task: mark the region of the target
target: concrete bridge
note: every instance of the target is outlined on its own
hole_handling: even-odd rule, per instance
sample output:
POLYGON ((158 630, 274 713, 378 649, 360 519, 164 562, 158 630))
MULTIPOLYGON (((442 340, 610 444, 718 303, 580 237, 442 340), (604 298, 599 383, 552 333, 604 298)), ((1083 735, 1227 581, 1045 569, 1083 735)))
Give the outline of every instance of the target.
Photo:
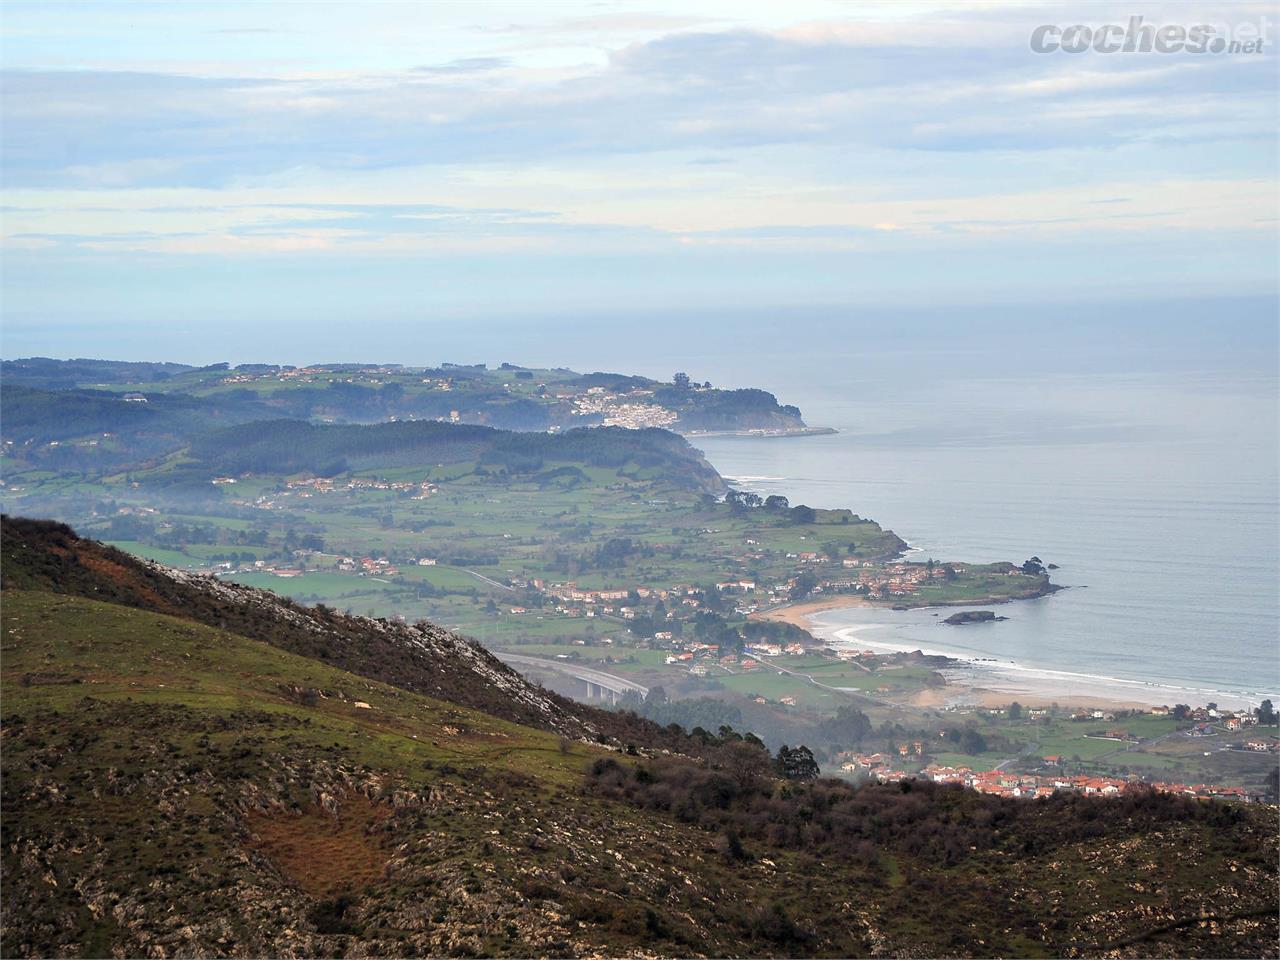
POLYGON ((525 668, 541 669, 565 675, 584 683, 586 688, 586 699, 607 700, 614 705, 622 695, 634 691, 643 699, 648 696, 648 688, 630 680, 567 660, 549 659, 495 651, 495 656, 518 670, 525 668))

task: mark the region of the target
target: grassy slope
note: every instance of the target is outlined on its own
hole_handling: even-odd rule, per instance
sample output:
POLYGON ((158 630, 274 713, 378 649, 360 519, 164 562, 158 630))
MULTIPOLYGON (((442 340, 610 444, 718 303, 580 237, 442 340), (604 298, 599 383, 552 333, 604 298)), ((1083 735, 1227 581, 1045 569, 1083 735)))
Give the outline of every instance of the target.
MULTIPOLYGON (((375 954, 629 952, 644 942, 670 953, 777 952, 790 935, 769 930, 767 913, 716 906, 753 893, 787 903, 786 877, 775 868, 731 869, 715 853, 714 837, 626 807, 609 807, 576 791, 587 763, 605 752, 578 743, 563 749, 555 737, 361 678, 229 633, 143 611, 42 592, 8 591, 4 607, 5 793, 6 955, 192 949, 257 953, 338 953, 357 940, 375 954), (307 707, 289 692, 292 687, 319 687, 330 695, 307 707)), ((857 952, 862 942, 837 929, 822 937, 831 952, 857 952)), ((866 894, 876 885, 864 869, 866 894)))
POLYGON ((448 955, 630 953, 741 955, 991 954, 1060 955, 1072 945, 1139 938, 1121 953, 1266 953, 1275 933, 1256 917, 1160 932, 1158 928, 1203 910, 1222 916, 1253 913, 1274 900, 1274 872, 1257 824, 1225 832, 1198 822, 1169 822, 1159 829, 1022 852, 995 850, 947 868, 890 845, 867 861, 788 852, 748 836, 757 858, 733 865, 717 852, 717 835, 581 789, 583 771, 605 751, 578 743, 562 748, 555 737, 324 665, 228 632, 148 611, 42 592, 6 590, 3 607, 5 954, 10 955, 144 953, 448 955), (327 694, 307 706, 295 688, 318 688, 327 694))

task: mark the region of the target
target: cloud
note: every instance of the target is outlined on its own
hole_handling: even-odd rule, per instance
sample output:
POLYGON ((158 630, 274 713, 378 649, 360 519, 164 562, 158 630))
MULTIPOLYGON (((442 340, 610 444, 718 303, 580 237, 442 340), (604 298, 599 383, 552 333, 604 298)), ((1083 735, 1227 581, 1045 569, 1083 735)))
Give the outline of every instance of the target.
POLYGON ((774 32, 743 29, 676 33, 617 48, 603 65, 548 76, 497 56, 467 57, 405 71, 294 79, 200 77, 158 73, 93 71, 11 71, 6 74, 4 164, 10 186, 216 186, 301 168, 337 171, 684 151, 741 150, 773 145, 961 152, 1111 149, 1154 139, 1242 141, 1268 137, 1274 57, 1037 57, 1020 44, 924 43, 900 26, 894 36, 845 30, 774 32))
POLYGON ((414 68, 416 72, 431 74, 453 75, 462 74, 470 74, 493 71, 512 66, 514 62, 509 57, 472 57, 453 60, 442 64, 421 66, 414 68))
POLYGON ((540 22, 510 23, 501 26, 478 25, 473 28, 480 32, 494 33, 554 35, 575 34, 614 34, 659 33, 706 25, 717 22, 715 18, 695 16, 635 12, 566 18, 540 22))
POLYGON ((559 23, 558 30, 592 30, 598 58, 571 66, 531 64, 522 39, 433 48, 440 61, 402 69, 369 68, 277 76, 206 76, 180 72, 38 69, 8 71, 3 92, 6 245, 69 255, 323 253, 388 257, 532 252, 580 256, 773 253, 876 252, 925 258, 981 242, 1075 244, 1179 230, 1189 237, 1242 237, 1270 227, 1256 204, 1273 162, 1272 58, 1037 56, 1027 50, 1028 18, 1054 21, 1062 11, 964 6, 945 13, 763 29, 710 29, 706 23, 559 23), (617 43, 608 28, 631 32, 617 43))
POLYGON ((564 222, 554 212, 505 208, 470 208, 418 203, 335 203, 284 202, 278 203, 231 203, 215 208, 188 206, 97 207, 89 217, 85 208, 61 215, 56 209, 10 205, 8 221, 19 228, 8 231, 4 242, 11 248, 171 254, 228 254, 333 250, 388 253, 562 248, 574 244, 598 250, 654 239, 660 232, 642 227, 590 222, 564 222), (47 224, 46 229, 33 229, 29 224, 47 224), (121 224, 138 225, 136 229, 120 229, 121 224), (66 225, 79 224, 81 229, 66 229, 66 225))

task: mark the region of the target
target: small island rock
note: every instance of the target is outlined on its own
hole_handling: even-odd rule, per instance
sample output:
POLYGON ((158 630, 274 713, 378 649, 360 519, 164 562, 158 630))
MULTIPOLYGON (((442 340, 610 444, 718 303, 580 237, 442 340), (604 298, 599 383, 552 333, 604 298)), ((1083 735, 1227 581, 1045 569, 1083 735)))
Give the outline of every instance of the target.
POLYGON ((998 616, 992 611, 980 610, 982 611, 964 611, 953 614, 942 621, 943 623, 953 625, 988 622, 1006 621, 1008 617, 998 616))

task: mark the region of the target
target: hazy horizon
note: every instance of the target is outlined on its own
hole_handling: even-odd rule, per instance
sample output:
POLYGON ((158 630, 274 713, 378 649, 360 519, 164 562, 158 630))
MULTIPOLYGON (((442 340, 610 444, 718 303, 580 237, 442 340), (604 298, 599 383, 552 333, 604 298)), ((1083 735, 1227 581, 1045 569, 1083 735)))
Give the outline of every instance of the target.
MULTIPOLYGON (((490 351, 494 336, 536 343, 522 325, 580 338, 588 321, 621 346, 651 324, 715 323, 730 338, 739 312, 784 311, 787 324, 829 312, 955 311, 1022 304, 1027 315, 1051 303, 1061 324, 1086 323, 1058 309, 1072 303, 1122 324, 1171 300, 1231 302, 1276 296, 1276 57, 1271 46, 1248 56, 1035 54, 1028 41, 1036 25, 1077 21, 1072 5, 971 4, 701 3, 694 12, 668 1, 522 4, 216 4, 8 3, 5 10, 3 353, 219 358, 232 341, 245 360, 284 359, 293 339, 330 354, 353 335, 382 356, 490 351)), ((1088 21, 1267 23, 1268 4, 1093 3, 1088 21)))

